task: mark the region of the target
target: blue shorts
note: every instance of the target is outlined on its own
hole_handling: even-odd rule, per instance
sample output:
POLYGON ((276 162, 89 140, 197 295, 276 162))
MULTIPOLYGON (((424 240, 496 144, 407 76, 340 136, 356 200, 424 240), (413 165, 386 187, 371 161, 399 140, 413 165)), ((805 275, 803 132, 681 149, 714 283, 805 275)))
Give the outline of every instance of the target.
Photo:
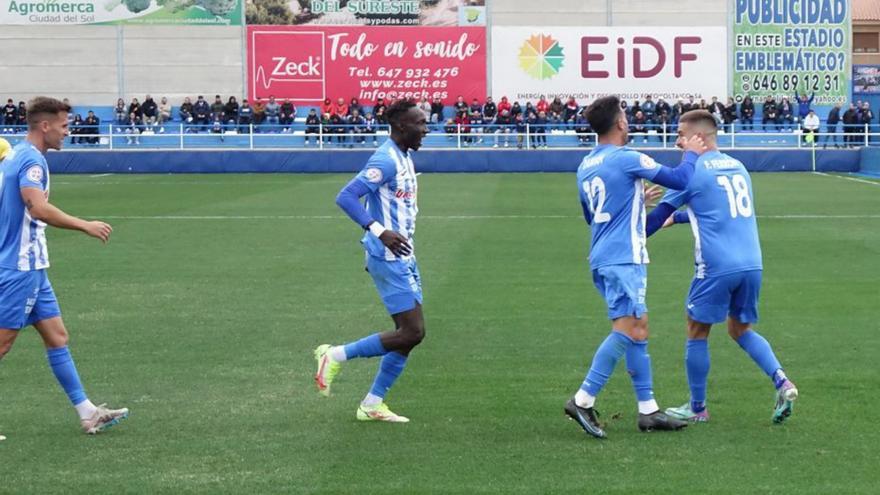
POLYGON ((629 264, 627 265, 611 265, 592 270, 594 283, 600 294, 605 298, 608 309, 608 316, 611 321, 626 316, 632 316, 639 318, 648 311, 645 303, 647 283, 647 266, 643 264, 629 264))
POLYGON ((19 330, 40 321, 61 315, 61 311, 45 270, 23 271, 0 269, 0 329, 19 330))
POLYGON ((758 319, 758 303, 762 279, 762 270, 752 270, 743 272, 738 272, 720 276, 700 279, 693 279, 686 303, 687 313, 692 320, 702 323, 712 324, 724 321, 728 316, 737 320, 742 323, 756 323, 758 319))
POLYGON ((366 268, 372 277, 380 296, 390 315, 398 314, 414 309, 416 305, 422 303, 422 297, 421 280, 417 263, 414 257, 407 260, 401 260, 389 261, 366 254, 366 268))

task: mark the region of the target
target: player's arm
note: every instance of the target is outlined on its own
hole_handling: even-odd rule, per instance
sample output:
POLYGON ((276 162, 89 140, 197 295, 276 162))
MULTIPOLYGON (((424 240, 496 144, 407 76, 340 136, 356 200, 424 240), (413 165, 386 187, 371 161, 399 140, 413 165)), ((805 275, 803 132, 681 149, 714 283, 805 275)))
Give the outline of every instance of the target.
POLYGON ((639 165, 630 165, 630 169, 636 175, 673 190, 681 190, 686 188, 694 172, 694 168, 699 155, 706 151, 706 147, 701 137, 694 135, 684 145, 685 152, 679 165, 673 168, 658 164, 651 158, 641 153, 637 153, 639 165))
POLYGON ((369 231, 375 236, 381 240, 384 245, 397 255, 406 256, 412 252, 407 239, 395 231, 385 229, 383 225, 373 219, 359 199, 371 192, 371 188, 362 180, 360 175, 350 181, 338 194, 336 198, 336 203, 351 219, 365 230, 369 231))
POLYGON ((42 189, 35 187, 24 187, 20 189, 22 198, 32 218, 42 221, 54 227, 84 232, 88 235, 99 239, 104 243, 108 242, 112 229, 110 225, 100 221, 87 221, 70 215, 50 203, 42 189))
POLYGON ((666 202, 662 202, 647 215, 646 222, 646 235, 649 237, 662 228, 672 226, 670 225, 681 223, 690 223, 689 215, 684 211, 676 211, 676 207, 666 202))

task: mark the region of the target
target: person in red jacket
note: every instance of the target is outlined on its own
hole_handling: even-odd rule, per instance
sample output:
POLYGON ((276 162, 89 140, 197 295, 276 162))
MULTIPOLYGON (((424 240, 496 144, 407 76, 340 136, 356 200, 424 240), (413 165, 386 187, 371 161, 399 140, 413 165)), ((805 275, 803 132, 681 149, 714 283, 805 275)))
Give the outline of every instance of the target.
POLYGON ((322 115, 327 114, 331 114, 331 115, 335 113, 335 107, 332 102, 330 98, 325 98, 320 108, 322 115))
POLYGON ((549 113, 550 109, 550 103, 546 99, 545 95, 541 95, 540 99, 535 106, 536 112, 538 113, 542 112, 549 113))
POLYGON ((503 113, 505 110, 509 112, 511 111, 512 107, 509 101, 507 96, 503 96, 497 106, 497 110, 499 115, 503 113))
POLYGON ((345 99, 340 97, 337 101, 334 112, 330 112, 336 114, 344 118, 349 115, 349 106, 346 102, 345 99))

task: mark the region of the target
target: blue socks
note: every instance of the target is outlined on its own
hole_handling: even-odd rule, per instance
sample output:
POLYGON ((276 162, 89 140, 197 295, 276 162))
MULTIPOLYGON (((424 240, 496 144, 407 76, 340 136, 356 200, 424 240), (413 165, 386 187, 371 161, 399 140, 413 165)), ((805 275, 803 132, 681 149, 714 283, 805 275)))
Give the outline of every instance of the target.
POLYGON ((770 345, 764 337, 752 330, 748 330, 740 336, 737 342, 740 346, 774 382, 775 388, 779 388, 786 379, 784 373, 777 373, 782 367, 774 354, 770 345))
POLYGON ((378 333, 377 333, 348 344, 344 345, 345 354, 347 359, 358 358, 365 358, 386 355, 387 351, 383 346, 378 333))
POLYGON ((67 346, 59 348, 47 349, 47 356, 49 364, 57 380, 69 398, 74 407, 88 399, 84 391, 72 357, 67 346))
POLYGON ((710 368, 710 362, 708 346, 708 341, 705 339, 688 339, 686 343, 685 356, 686 369, 691 398, 691 410, 694 412, 702 412, 705 408, 707 383, 707 379, 710 368))
POLYGON ((387 392, 402 372, 406 364, 407 356, 394 352, 390 352, 385 354, 380 363, 379 370, 369 393, 380 398, 384 398, 387 392))
POLYGON ((612 330, 597 350, 595 354, 589 371, 583 383, 579 388, 595 398, 607 382, 611 375, 619 359, 625 354, 627 350, 633 343, 632 339, 622 333, 612 330))
POLYGON ((648 345, 647 341, 633 341, 631 345, 625 350, 627 370, 631 377, 633 387, 638 401, 651 401, 654 397, 652 381, 651 361, 647 349, 648 345))

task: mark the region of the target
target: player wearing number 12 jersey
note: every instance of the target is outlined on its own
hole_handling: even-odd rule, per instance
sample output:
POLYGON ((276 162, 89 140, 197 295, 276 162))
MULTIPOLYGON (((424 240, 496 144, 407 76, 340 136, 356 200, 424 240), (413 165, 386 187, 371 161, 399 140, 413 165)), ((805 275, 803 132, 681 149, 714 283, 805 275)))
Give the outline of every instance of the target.
POLYGON ((769 343, 751 327, 758 319, 758 302, 762 278, 762 259, 754 208, 750 176, 741 162, 717 150, 716 142, 717 124, 710 112, 699 110, 686 113, 680 120, 678 146, 682 146, 693 136, 701 136, 709 149, 697 161, 694 174, 687 188, 680 191, 670 191, 648 218, 647 234, 651 236, 662 224, 690 223, 695 239, 695 274, 687 299, 687 340, 685 354, 687 375, 692 399, 681 407, 668 409, 667 414, 680 419, 700 422, 707 421, 706 394, 709 359, 707 340, 712 324, 727 320, 729 334, 773 381, 777 391, 772 421, 780 424, 791 414, 793 401, 799 396, 796 387, 786 376, 769 343), (685 204, 687 211, 674 212, 685 204))
POLYGON ((584 159, 577 172, 577 185, 586 220, 591 230, 590 263, 594 284, 606 301, 613 329, 597 350, 586 378, 574 397, 565 406, 565 413, 588 434, 601 439, 606 436, 597 419, 597 414, 593 408, 597 396, 608 380, 620 358, 626 356, 626 363, 637 396, 639 413, 638 426, 641 431, 680 429, 688 424, 661 413, 653 395, 650 357, 647 351, 648 326, 646 296, 648 254, 646 248, 644 179, 675 189, 684 189, 691 178, 698 153, 704 150, 699 136, 692 141, 681 165, 673 169, 658 164, 648 156, 624 147, 628 140, 628 122, 617 97, 611 96, 598 99, 586 110, 590 126, 599 134, 599 145, 584 159))

